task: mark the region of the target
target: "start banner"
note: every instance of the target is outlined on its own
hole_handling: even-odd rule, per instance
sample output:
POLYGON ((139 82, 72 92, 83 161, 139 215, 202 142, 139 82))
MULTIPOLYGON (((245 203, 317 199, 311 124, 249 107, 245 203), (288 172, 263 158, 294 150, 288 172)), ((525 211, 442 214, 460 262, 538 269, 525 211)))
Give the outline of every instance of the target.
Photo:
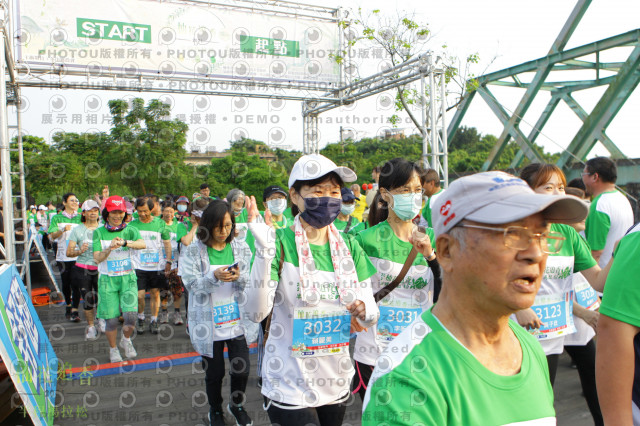
POLYGON ((29 66, 43 67, 64 65, 65 69, 84 72, 89 76, 97 76, 116 71, 130 77, 152 74, 165 78, 189 76, 311 83, 338 83, 340 79, 340 67, 332 57, 340 48, 338 20, 269 13, 259 7, 246 8, 200 3, 148 0, 103 0, 98 2, 82 0, 17 0, 17 30, 20 35, 16 49, 17 60, 29 66))

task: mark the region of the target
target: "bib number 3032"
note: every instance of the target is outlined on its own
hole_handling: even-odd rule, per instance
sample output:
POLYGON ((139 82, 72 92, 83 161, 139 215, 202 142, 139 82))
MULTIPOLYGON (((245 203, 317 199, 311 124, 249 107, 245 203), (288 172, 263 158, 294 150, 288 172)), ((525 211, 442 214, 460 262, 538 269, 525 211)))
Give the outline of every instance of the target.
POLYGON ((334 355, 348 352, 351 315, 343 308, 331 309, 299 308, 294 310, 292 356, 300 358, 334 355))

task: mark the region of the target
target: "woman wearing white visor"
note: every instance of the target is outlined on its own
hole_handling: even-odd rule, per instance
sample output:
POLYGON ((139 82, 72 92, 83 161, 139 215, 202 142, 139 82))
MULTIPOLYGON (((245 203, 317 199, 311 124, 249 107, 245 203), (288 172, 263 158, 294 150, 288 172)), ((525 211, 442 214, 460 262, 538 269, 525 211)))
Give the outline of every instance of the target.
POLYGON ((269 417, 273 424, 285 425, 341 425, 346 408, 345 402, 350 396, 350 385, 354 372, 349 353, 349 340, 352 317, 362 328, 372 326, 377 320, 379 312, 373 298, 370 277, 377 271, 352 236, 339 232, 333 224, 340 211, 341 203, 341 188, 344 182, 356 181, 356 174, 348 168, 336 166, 332 161, 320 155, 305 155, 295 163, 289 179, 289 193, 295 216, 293 226, 276 230, 256 221, 259 214, 254 200, 249 201, 249 226, 256 239, 256 254, 250 282, 246 288, 246 311, 252 320, 258 322, 271 315, 262 370, 262 389, 269 417))

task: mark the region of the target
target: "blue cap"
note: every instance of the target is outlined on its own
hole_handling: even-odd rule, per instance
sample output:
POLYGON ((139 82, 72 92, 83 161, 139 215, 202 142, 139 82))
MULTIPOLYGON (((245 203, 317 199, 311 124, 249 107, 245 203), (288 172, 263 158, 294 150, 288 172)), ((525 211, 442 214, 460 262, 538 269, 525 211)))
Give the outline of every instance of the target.
POLYGON ((359 200, 359 198, 355 197, 354 193, 348 188, 343 187, 341 190, 342 200, 344 202, 350 202, 355 200, 359 200))

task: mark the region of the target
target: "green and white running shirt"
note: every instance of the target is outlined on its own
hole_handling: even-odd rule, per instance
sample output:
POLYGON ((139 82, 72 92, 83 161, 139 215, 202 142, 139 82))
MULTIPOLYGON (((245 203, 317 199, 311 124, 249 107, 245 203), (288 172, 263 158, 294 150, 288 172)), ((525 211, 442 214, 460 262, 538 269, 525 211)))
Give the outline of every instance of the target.
MULTIPOLYGON (((112 278, 116 278, 132 275, 135 279, 135 274, 133 270, 132 253, 139 251, 126 247, 121 247, 110 252, 106 260, 98 264, 98 270, 101 277, 104 276, 112 278)), ((134 227, 126 226, 123 230, 116 232, 110 232, 103 226, 99 226, 93 233, 93 252, 99 252, 108 248, 114 238, 119 237, 127 241, 136 241, 142 238, 139 231, 134 227)))
MULTIPOLYGON (((354 360, 369 365, 374 365, 376 360, 384 348, 403 330, 433 304, 433 275, 424 256, 418 253, 406 275, 396 289, 379 302, 379 307, 381 315, 376 325, 358 333, 354 353, 354 360)), ((387 220, 357 234, 356 238, 378 272, 371 278, 373 293, 388 285, 398 276, 412 247, 411 243, 402 240, 396 236, 387 220)), ((435 243, 434 233, 431 228, 427 228, 427 233, 433 246, 435 243)))
MULTIPOLYGON (((343 401, 350 395, 350 386, 354 371, 349 351, 320 355, 316 351, 309 357, 297 357, 302 353, 294 353, 294 324, 300 324, 300 319, 294 320, 295 313, 310 306, 301 300, 299 261, 294 232, 291 228, 279 229, 275 231, 263 223, 249 223, 249 227, 256 239, 256 254, 251 272, 251 278, 245 289, 245 311, 260 320, 273 310, 268 341, 266 342, 261 374, 263 378, 262 394, 274 401, 302 407, 316 407, 343 401), (283 270, 279 273, 280 256, 284 256, 283 270)), ((316 271, 310 274, 320 294, 320 301, 312 308, 325 311, 344 309, 340 301, 328 242, 324 245, 309 245, 316 271)), ((378 315, 378 309, 374 301, 369 278, 376 273, 375 269, 352 235, 340 233, 350 252, 355 270, 359 283, 356 297, 364 303, 366 311, 364 327, 372 326, 378 315)), ((344 322, 340 316, 338 327, 346 326, 348 340, 350 317, 344 322)), ((332 331, 338 319, 334 319, 330 322, 332 331)), ((324 322, 322 330, 318 329, 317 333, 325 333, 324 322)), ((335 337, 322 334, 321 338, 335 337)))
POLYGON ((134 220, 127 225, 127 228, 131 227, 138 230, 146 245, 146 249, 140 250, 134 250, 132 257, 134 269, 146 271, 160 271, 164 269, 165 265, 164 246, 163 241, 171 239, 170 232, 163 220, 154 216, 150 223, 144 223, 139 220, 134 220))
MULTIPOLYGON (((176 220, 172 220, 172 225, 165 224, 166 228, 169 230, 171 243, 172 252, 172 256, 171 260, 172 264, 172 270, 178 268, 178 260, 179 256, 178 249, 178 243, 183 236, 187 235, 188 231, 186 225, 176 220)), ((166 260, 166 253, 164 253, 164 245, 163 247, 163 256, 166 260)))
POLYGON ((564 345, 564 337, 575 332, 573 309, 573 274, 590 268, 596 265, 588 245, 573 228, 567 225, 551 223, 551 231, 561 233, 565 238, 561 251, 556 254, 549 254, 541 286, 537 294, 532 308, 544 324, 540 329, 530 331, 539 340, 546 355, 562 353, 564 345))
POLYGON ((422 211, 422 217, 426 220, 428 227, 433 227, 432 213, 432 209, 434 204, 437 199, 444 191, 443 187, 435 194, 430 197, 426 200, 425 205, 422 211))
POLYGON ((72 229, 69 231, 65 231, 56 239, 57 243, 57 247, 56 260, 64 262, 71 261, 75 261, 77 257, 70 257, 66 256, 68 241, 72 230, 81 223, 81 214, 76 215, 70 219, 63 214, 59 213, 52 217, 48 232, 50 234, 65 229, 67 225, 71 225, 72 229))
POLYGON ((548 377, 547 361, 538 343, 517 323, 509 320, 509 327, 519 341, 523 352, 521 371, 512 376, 504 376, 493 373, 480 363, 475 356, 446 330, 429 309, 391 343, 379 358, 369 384, 363 405, 362 426, 375 426, 386 424, 397 426, 436 425, 481 425, 485 426, 502 425, 556 425, 553 401, 553 393, 548 377))
POLYGON ((623 194, 616 190, 600 194, 591 201, 589 214, 586 220, 585 235, 592 250, 601 250, 603 251, 598 263, 603 269, 607 264, 612 256, 614 246, 616 241, 623 237, 633 224, 634 220, 632 208, 628 200, 623 194))
MULTIPOLYGON (((364 230, 365 230, 366 226, 364 222, 359 221, 356 217, 352 215, 351 218, 352 222, 350 227, 347 233, 355 235, 364 230)), ((347 226, 348 221, 344 221, 337 219, 333 222, 339 231, 344 232, 347 226)))

